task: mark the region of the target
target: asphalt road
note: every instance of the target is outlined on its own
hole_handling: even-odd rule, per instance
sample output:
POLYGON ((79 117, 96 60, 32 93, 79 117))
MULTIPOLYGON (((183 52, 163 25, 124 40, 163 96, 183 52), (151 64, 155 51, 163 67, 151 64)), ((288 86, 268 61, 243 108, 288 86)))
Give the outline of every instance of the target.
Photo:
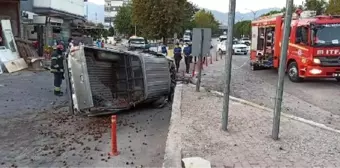
MULTIPOLYGON (((333 79, 307 80, 301 83, 293 83, 286 77, 285 79, 283 103, 283 111, 290 114, 317 122, 325 124, 332 127, 340 129, 340 106, 339 102, 340 90, 340 84, 333 79)), ((249 64, 249 55, 233 55, 232 70, 231 92, 232 96, 238 97, 250 101, 272 108, 274 107, 275 101, 277 81, 278 77, 276 69, 269 70, 251 71, 249 64)), ((202 85, 214 90, 223 91, 223 84, 224 80, 223 76, 224 66, 224 60, 222 61, 214 62, 214 64, 204 69, 204 74, 202 80, 202 85)))
POLYGON ((130 111, 122 112, 117 114, 118 121, 117 130, 118 145, 120 156, 113 157, 108 155, 111 149, 110 140, 110 116, 94 117, 75 116, 68 113, 67 108, 66 95, 63 97, 54 97, 52 90, 52 75, 47 72, 40 72, 36 73, 23 71, 22 72, 11 74, 0 75, 0 142, 0 167, 85 167, 161 167, 163 160, 165 143, 167 136, 170 117, 171 113, 170 104, 164 108, 140 107, 130 111))

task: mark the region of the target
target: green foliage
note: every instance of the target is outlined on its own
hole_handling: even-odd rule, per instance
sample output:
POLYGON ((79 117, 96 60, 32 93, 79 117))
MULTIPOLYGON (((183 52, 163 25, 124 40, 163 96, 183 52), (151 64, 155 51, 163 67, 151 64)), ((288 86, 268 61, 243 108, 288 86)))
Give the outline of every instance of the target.
POLYGON ((186 0, 184 10, 183 22, 181 28, 181 30, 177 33, 181 36, 182 36, 185 30, 191 30, 196 27, 193 18, 194 14, 199 11, 199 8, 195 5, 192 3, 186 0))
POLYGON ((340 15, 340 0, 329 0, 329 4, 326 10, 326 13, 332 15, 340 15))
POLYGON ((102 37, 107 40, 107 38, 109 35, 109 30, 105 29, 103 29, 102 33, 102 37))
MULTIPOLYGON (((132 20, 132 5, 130 4, 128 4, 121 7, 120 7, 118 11, 115 19, 114 22, 115 27, 118 32, 122 34, 129 35, 133 35, 134 33, 135 27, 132 20)), ((111 34, 115 32, 111 30, 111 34)))
POLYGON ((115 35, 115 31, 113 27, 110 27, 108 31, 108 36, 114 36, 115 35))
POLYGON ((99 28, 104 29, 104 25, 102 23, 98 23, 97 26, 99 28))
MULTIPOLYGON (((295 5, 294 5, 292 9, 293 14, 298 8, 305 10, 307 10, 301 5, 297 5, 299 6, 295 5)), ((284 6, 281 10, 281 12, 285 12, 286 10, 286 9, 284 6)))
POLYGON ((249 36, 251 35, 251 20, 243 20, 245 21, 237 22, 234 26, 234 36, 238 38, 240 38, 242 35, 249 36))
POLYGON ((133 21, 137 24, 139 29, 144 37, 151 39, 157 39, 169 37, 172 37, 174 33, 180 31, 182 27, 184 21, 185 13, 184 11, 187 0, 132 0, 132 15, 133 21))
POLYGON ((282 10, 272 10, 274 11, 269 11, 269 12, 262 15, 259 17, 265 16, 274 15, 272 14, 282 13, 282 10))
POLYGON ((219 22, 217 21, 212 13, 203 9, 199 10, 194 16, 194 22, 196 27, 201 28, 211 28, 213 33, 214 35, 214 33, 219 31, 219 22))
POLYGON ((304 8, 307 10, 311 10, 316 11, 317 15, 323 14, 324 13, 327 6, 327 4, 325 0, 306 0, 305 5, 304 3, 304 8))

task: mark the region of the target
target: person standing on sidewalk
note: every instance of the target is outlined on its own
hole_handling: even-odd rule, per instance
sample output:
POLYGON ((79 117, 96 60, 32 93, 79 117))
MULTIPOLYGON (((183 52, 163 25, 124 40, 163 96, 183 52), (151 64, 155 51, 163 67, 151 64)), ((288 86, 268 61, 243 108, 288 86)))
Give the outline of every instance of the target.
POLYGON ((186 69, 186 73, 189 73, 190 65, 192 59, 191 52, 191 45, 187 43, 186 44, 183 50, 183 51, 185 58, 186 69))
POLYGON ((64 74, 63 57, 63 46, 61 45, 57 45, 51 57, 51 71, 54 75, 54 94, 57 96, 62 96, 63 94, 62 90, 61 92, 61 87, 62 81, 64 78, 64 74))
POLYGON ((180 62, 182 58, 182 49, 179 45, 179 43, 176 43, 176 45, 174 49, 174 56, 176 67, 176 72, 179 72, 180 62))
POLYGON ((164 53, 166 57, 168 55, 167 46, 164 44, 162 44, 161 48, 161 52, 163 55, 164 53))

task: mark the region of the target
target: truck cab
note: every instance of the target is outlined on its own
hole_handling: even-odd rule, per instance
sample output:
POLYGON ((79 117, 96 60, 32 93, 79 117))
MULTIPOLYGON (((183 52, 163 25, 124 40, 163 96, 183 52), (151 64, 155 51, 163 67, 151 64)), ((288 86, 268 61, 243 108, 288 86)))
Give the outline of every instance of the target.
MULTIPOLYGON (((340 82, 340 18, 336 16, 316 16, 314 11, 305 11, 300 14, 294 14, 292 20, 286 64, 286 69, 289 79, 293 82, 299 82, 306 78, 333 78, 340 82)), ((283 36, 283 14, 277 14, 271 16, 263 17, 252 22, 252 34, 251 55, 250 57, 252 70, 255 70, 265 68, 278 68, 279 66, 281 50, 281 43, 283 36)))

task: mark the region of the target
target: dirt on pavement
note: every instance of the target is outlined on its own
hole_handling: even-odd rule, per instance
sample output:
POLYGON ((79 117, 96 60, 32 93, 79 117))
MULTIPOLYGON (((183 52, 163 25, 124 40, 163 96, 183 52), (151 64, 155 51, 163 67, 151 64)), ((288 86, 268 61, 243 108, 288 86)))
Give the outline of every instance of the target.
POLYGON ((0 101, 7 103, 6 108, 2 108, 0 122, 0 167, 21 167, 25 166, 34 167, 85 167, 89 166, 110 167, 160 167, 163 161, 164 151, 164 147, 167 135, 171 111, 169 104, 163 108, 145 107, 141 107, 128 111, 117 113, 117 138, 120 155, 113 157, 109 155, 111 147, 111 140, 110 135, 111 129, 110 116, 93 117, 81 116, 77 116, 69 113, 67 105, 66 96, 60 97, 55 97, 51 91, 51 77, 49 73, 43 72, 36 73, 28 72, 23 72, 14 76, 7 74, 7 76, 1 76, 0 82, 3 86, 0 89, 5 97, 1 97, 0 101), (8 99, 14 101, 5 101, 8 99), (25 100, 29 102, 25 104, 25 100))

